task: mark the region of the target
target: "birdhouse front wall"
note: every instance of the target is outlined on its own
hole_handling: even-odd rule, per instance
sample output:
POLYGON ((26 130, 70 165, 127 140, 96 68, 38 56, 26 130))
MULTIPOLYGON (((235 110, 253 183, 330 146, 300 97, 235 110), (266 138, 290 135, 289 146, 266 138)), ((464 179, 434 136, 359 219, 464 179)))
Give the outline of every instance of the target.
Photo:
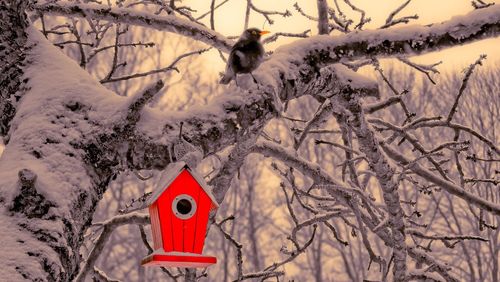
POLYGON ((159 218, 158 207, 157 203, 155 201, 149 208, 149 212, 151 219, 152 234, 153 236, 154 249, 159 249, 163 247, 161 231, 161 226, 159 218))
POLYGON ((155 203, 157 205, 159 226, 161 230, 161 245, 166 252, 174 251, 179 252, 188 252, 201 254, 203 249, 209 213, 213 205, 211 200, 195 179, 187 170, 183 170, 158 199, 155 203), (173 204, 177 197, 186 197, 186 195, 194 201, 195 212, 191 217, 184 219, 175 214, 175 207, 173 204))

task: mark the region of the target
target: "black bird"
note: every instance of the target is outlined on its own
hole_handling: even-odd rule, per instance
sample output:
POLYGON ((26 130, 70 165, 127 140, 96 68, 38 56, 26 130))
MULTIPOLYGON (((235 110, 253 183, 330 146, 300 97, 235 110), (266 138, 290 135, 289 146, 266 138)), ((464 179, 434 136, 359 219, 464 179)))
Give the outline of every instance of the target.
POLYGON ((232 48, 228 60, 224 76, 220 81, 221 84, 228 84, 232 79, 236 79, 236 74, 246 73, 250 73, 258 67, 262 61, 264 54, 264 49, 260 41, 262 35, 269 33, 269 31, 262 31, 256 28, 251 28, 244 31, 237 42, 232 48))

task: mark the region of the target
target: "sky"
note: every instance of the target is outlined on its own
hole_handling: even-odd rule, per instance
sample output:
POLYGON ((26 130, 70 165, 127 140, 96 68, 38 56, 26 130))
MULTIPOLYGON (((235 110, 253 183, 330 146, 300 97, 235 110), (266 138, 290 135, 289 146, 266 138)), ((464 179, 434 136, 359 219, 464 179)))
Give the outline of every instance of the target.
MULTIPOLYGON (((313 16, 317 16, 315 0, 252 0, 256 7, 265 10, 283 11, 287 9, 292 13, 292 17, 284 18, 278 15, 272 17, 275 22, 272 26, 266 23, 264 17, 254 12, 250 15, 250 26, 267 29, 273 32, 284 32, 299 33, 311 28, 313 34, 317 34, 316 24, 302 16, 294 9, 293 4, 297 1, 305 12, 313 16)), ((492 64, 500 59, 500 53, 497 48, 500 44, 500 38, 495 38, 427 54, 412 58, 416 62, 425 63, 444 62, 439 68, 442 71, 457 69, 462 69, 477 59, 483 52, 489 56, 485 64, 492 64)), ((470 0, 414 0, 395 17, 418 14, 419 20, 414 20, 409 24, 419 24, 423 25, 445 21, 454 16, 465 14, 473 10, 470 0)), ((217 31, 227 36, 237 36, 243 31, 246 0, 231 0, 215 12, 215 27, 217 31)), ((351 0, 352 3, 365 10, 372 21, 366 25, 364 29, 374 29, 382 25, 389 14, 404 2, 403 0, 351 0)), ((215 50, 207 58, 210 62, 206 67, 218 72, 225 67, 218 54, 215 50)), ((211 1, 205 0, 193 0, 186 2, 193 3, 193 7, 199 11, 209 11, 211 1)), ((338 1, 344 13, 359 20, 359 13, 353 11, 344 4, 342 0, 338 1)), ((272 50, 279 46, 299 39, 293 38, 288 38, 266 46, 266 50, 272 50)), ((330 7, 335 7, 333 0, 328 0, 330 7)), ((208 16, 202 21, 208 25, 208 16)), ((217 4, 223 0, 217 0, 217 4)))

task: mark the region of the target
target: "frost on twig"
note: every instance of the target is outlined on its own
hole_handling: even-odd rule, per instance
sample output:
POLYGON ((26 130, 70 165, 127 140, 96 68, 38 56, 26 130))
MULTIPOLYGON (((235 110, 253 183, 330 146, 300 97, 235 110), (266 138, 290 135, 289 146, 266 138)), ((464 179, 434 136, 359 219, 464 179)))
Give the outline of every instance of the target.
POLYGON ((394 19, 395 16, 408 5, 411 1, 412 0, 408 0, 405 2, 400 6, 392 12, 390 14, 386 20, 385 24, 379 28, 383 29, 402 23, 407 23, 412 19, 419 19, 418 15, 406 16, 400 18, 394 19))
POLYGON ((419 64, 412 62, 406 58, 402 57, 398 57, 398 60, 415 69, 419 71, 420 72, 424 73, 432 84, 436 84, 436 83, 432 78, 430 74, 430 73, 439 74, 439 71, 435 68, 443 62, 441 61, 440 61, 436 63, 428 65, 419 64))
POLYGON ((48 15, 53 15, 76 16, 112 21, 117 23, 122 22, 134 25, 138 25, 173 32, 187 36, 211 45, 225 51, 229 51, 232 46, 232 42, 226 39, 218 33, 193 22, 170 15, 162 16, 151 15, 146 13, 125 8, 110 7, 102 5, 61 2, 41 4, 32 4, 30 8, 48 15))
POLYGON ((208 48, 204 49, 198 50, 183 54, 179 56, 174 60, 173 60, 171 64, 166 67, 153 70, 145 72, 135 73, 136 74, 127 75, 119 77, 113 77, 109 76, 105 78, 100 81, 102 83, 108 83, 126 80, 138 78, 147 76, 160 73, 165 73, 170 71, 174 71, 179 72, 178 68, 175 66, 178 62, 187 57, 195 55, 199 55, 210 50, 212 48, 208 48))
MULTIPOLYGON (((444 189, 451 194, 455 195, 485 210, 497 215, 500 215, 500 205, 490 202, 478 196, 474 195, 470 193, 458 186, 453 183, 443 179, 437 176, 428 170, 422 167, 418 163, 414 163, 410 168, 416 174, 430 182, 434 183, 444 189)), ((389 146, 385 144, 381 143, 381 146, 387 155, 391 158, 403 164, 407 164, 410 162, 407 158, 396 151, 389 146)))
POLYGON ((459 101, 465 90, 467 86, 467 84, 476 66, 481 65, 483 60, 486 59, 486 55, 482 54, 473 64, 471 64, 467 69, 457 96, 451 108, 446 120, 448 123, 452 120, 455 113, 456 113, 459 101))
POLYGON ((414 229, 410 229, 406 231, 406 232, 412 236, 418 237, 423 239, 430 240, 430 242, 427 248, 429 248, 432 241, 440 241, 448 248, 454 248, 456 244, 457 244, 461 241, 468 240, 475 240, 485 242, 489 242, 487 241, 489 240, 479 236, 458 235, 460 236, 440 235, 434 235, 425 234, 418 230, 414 229))
POLYGON ((488 7, 495 4, 496 3, 488 3, 481 0, 472 0, 471 3, 474 8, 477 9, 487 8, 488 7))
POLYGON ((75 279, 76 282, 83 282, 90 271, 92 270, 104 247, 109 238, 112 234, 115 229, 120 226, 130 224, 138 224, 142 225, 149 224, 150 220, 149 215, 134 213, 130 214, 116 216, 104 222, 97 224, 98 228, 102 230, 97 238, 93 247, 85 261, 79 273, 75 279))
MULTIPOLYGON (((348 206, 356 209, 360 208, 356 199, 352 196, 363 192, 354 188, 350 188, 339 182, 323 170, 317 165, 309 162, 295 155, 293 151, 282 148, 270 142, 261 142, 254 147, 254 151, 281 161, 295 168, 312 179, 317 183, 323 183, 329 185, 321 185, 330 195, 340 200, 348 206)), ((459 281, 449 273, 450 269, 449 267, 441 263, 431 255, 417 250, 413 246, 406 249, 409 255, 418 262, 424 263, 430 266, 435 266, 433 270, 449 281, 459 281)), ((390 247, 394 247, 394 241, 387 228, 381 226, 377 229, 374 229, 381 224, 380 220, 375 214, 360 210, 361 221, 390 247)), ((362 203, 365 206, 369 206, 369 200, 362 203)))
POLYGON ((274 22, 271 18, 270 16, 275 15, 279 15, 283 17, 289 17, 292 15, 289 10, 285 10, 285 12, 275 11, 269 11, 261 9, 255 6, 252 0, 247 0, 249 5, 250 9, 260 14, 266 18, 266 19, 271 25, 275 23, 274 22))
POLYGON ((365 24, 371 21, 371 18, 366 18, 366 12, 352 4, 350 0, 343 0, 351 9, 355 11, 360 13, 361 15, 359 22, 356 24, 355 28, 361 30, 365 24))
POLYGON ((273 42, 274 42, 280 37, 290 37, 301 38, 305 38, 309 37, 308 34, 312 31, 309 29, 301 33, 294 33, 278 32, 274 33, 270 36, 261 41, 264 43, 262 44, 267 44, 273 42))
POLYGON ((350 97, 345 98, 335 97, 332 103, 338 103, 347 109, 352 115, 352 119, 350 125, 358 139, 360 151, 364 153, 368 161, 369 166, 375 173, 382 189, 383 193, 383 197, 387 208, 392 235, 394 242, 393 250, 394 260, 394 267, 393 269, 394 279, 400 281, 404 280, 407 271, 406 258, 407 255, 404 230, 405 226, 403 218, 403 212, 399 201, 400 197, 397 188, 397 183, 394 182, 394 168, 390 165, 378 146, 375 137, 366 120, 358 98, 354 95, 350 97))

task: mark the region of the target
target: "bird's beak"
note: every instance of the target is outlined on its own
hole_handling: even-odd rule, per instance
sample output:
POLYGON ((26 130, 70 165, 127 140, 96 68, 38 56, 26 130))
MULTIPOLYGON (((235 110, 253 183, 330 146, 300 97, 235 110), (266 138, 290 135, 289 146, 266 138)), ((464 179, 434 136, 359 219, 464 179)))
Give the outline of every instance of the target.
POLYGON ((264 35, 270 33, 270 31, 262 31, 261 30, 260 35, 264 35))

